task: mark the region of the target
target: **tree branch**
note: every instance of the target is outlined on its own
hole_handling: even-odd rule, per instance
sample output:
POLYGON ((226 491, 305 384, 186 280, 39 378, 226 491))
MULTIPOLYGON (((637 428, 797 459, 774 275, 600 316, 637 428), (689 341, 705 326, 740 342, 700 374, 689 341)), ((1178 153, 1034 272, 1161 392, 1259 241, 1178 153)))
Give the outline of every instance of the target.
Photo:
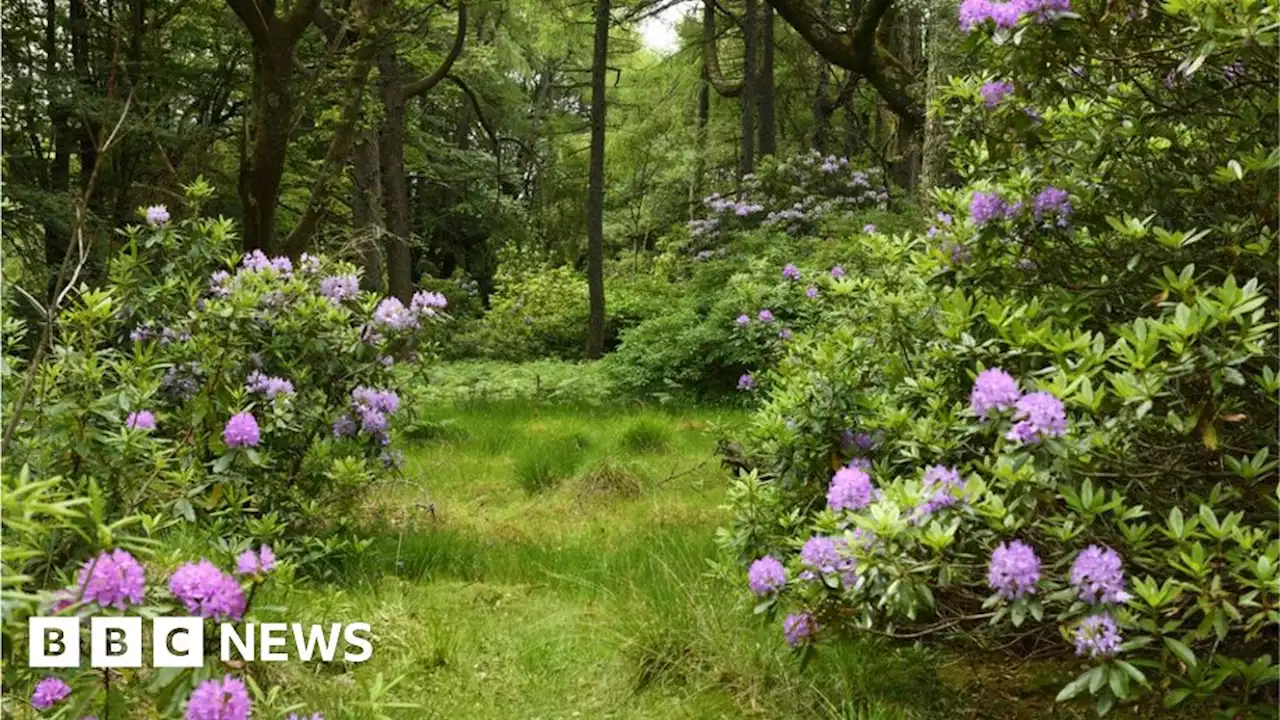
POLYGON ((496 132, 483 113, 478 97, 474 92, 463 80, 452 74, 446 74, 445 78, 454 84, 466 95, 472 106, 479 122, 489 138, 493 149, 500 162, 500 144, 496 132))
POLYGON ((467 9, 465 0, 458 0, 457 25, 453 44, 448 54, 437 69, 430 74, 414 82, 406 84, 403 89, 403 95, 406 99, 418 96, 430 90, 446 77, 461 54, 465 43, 467 20, 467 9))
POLYGON ((314 15, 320 4, 320 0, 299 0, 298 3, 282 21, 284 35, 290 45, 294 44, 301 35, 311 23, 314 15))
POLYGON ((831 63, 866 77, 869 83, 875 88, 891 111, 910 124, 921 125, 925 119, 921 103, 907 92, 908 79, 895 69, 876 42, 876 33, 883 16, 892 5, 894 0, 867 0, 852 30, 843 31, 831 26, 809 0, 768 0, 780 16, 799 33, 814 50, 831 63))
POLYGON ((254 45, 262 48, 269 44, 270 28, 275 19, 274 12, 270 11, 264 12, 256 0, 227 0, 228 5, 241 21, 250 35, 254 45))
POLYGON ((720 96, 731 98, 738 97, 744 89, 744 82, 729 83, 724 76, 719 60, 716 40, 715 19, 715 0, 704 0, 703 27, 703 62, 707 80, 720 96))

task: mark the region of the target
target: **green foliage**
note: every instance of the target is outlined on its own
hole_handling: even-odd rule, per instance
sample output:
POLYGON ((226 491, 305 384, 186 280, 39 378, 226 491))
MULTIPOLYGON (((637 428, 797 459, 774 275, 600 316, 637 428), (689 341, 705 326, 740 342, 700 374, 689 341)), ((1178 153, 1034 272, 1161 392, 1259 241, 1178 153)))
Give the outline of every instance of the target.
MULTIPOLYGON (((1088 698, 1096 711, 1154 702, 1220 717, 1273 717, 1280 676, 1270 644, 1280 624, 1274 575, 1280 548, 1276 493, 1276 319, 1274 248, 1275 118, 1256 115, 1259 107, 1272 107, 1280 66, 1260 49, 1275 44, 1273 13, 1257 4, 1170 4, 1123 18, 1093 3, 1052 22, 1025 21, 1016 33, 973 33, 971 49, 1017 84, 1013 95, 987 108, 979 89, 992 75, 956 80, 939 110, 956 129, 958 166, 967 185, 936 193, 944 213, 926 235, 889 238, 860 248, 844 265, 846 279, 825 286, 821 311, 783 357, 759 375, 768 392, 742 444, 755 471, 736 482, 720 541, 740 565, 768 553, 786 561, 793 579, 780 595, 763 597, 758 612, 812 611, 829 637, 881 628, 912 637, 967 638, 991 648, 1056 647, 1066 657, 1083 618, 1102 612, 1114 619, 1125 642, 1063 676, 1060 702, 1088 698), (1026 445, 1011 434, 1010 413, 983 422, 967 407, 974 376, 992 366, 1011 372, 1025 392, 1044 391, 1064 401, 1068 423, 1066 435, 1026 445), (1068 580, 1072 561, 1090 544, 1114 548, 1123 559, 1129 600, 1105 608, 1086 604, 1068 580), (1014 600, 991 594, 984 568, 998 544, 1015 539, 1028 543, 1043 561, 1036 593, 1014 600), (817 535, 844 540, 854 575, 803 579, 797 549, 817 535), (825 496, 836 469, 865 461, 879 494, 864 508, 832 511, 825 496), (956 468, 963 487, 943 506, 922 476, 934 465, 956 468), (998 211, 984 217, 978 192, 996 194, 998 211), (1210 95, 1224 114, 1191 112, 1210 95)), ((802 277, 824 270, 800 263, 802 277)))
MULTIPOLYGON (((63 476, 82 495, 92 482, 101 488, 111 519, 142 513, 200 523, 219 535, 274 541, 286 536, 314 537, 315 552, 346 550, 333 508, 345 506, 385 471, 384 465, 393 457, 379 439, 386 433, 372 428, 346 438, 333 432, 335 420, 360 411, 352 393, 359 387, 391 389, 410 373, 393 365, 427 349, 412 328, 396 331, 371 320, 378 298, 366 294, 335 303, 318 291, 323 277, 353 273, 354 268, 319 257, 304 258, 289 272, 281 261, 247 257, 238 271, 209 278, 212 271, 233 266, 231 223, 221 220, 190 219, 174 225, 128 229, 122 250, 109 267, 110 284, 80 292, 58 319, 58 339, 35 381, 35 395, 25 406, 10 453, 13 461, 28 464, 37 477, 63 476), (260 438, 238 445, 223 434, 231 418, 241 413, 253 414, 260 438), (256 374, 290 381, 290 389, 272 397, 249 382, 256 374), (156 429, 128 427, 130 416, 151 412, 156 429)), ((5 368, 21 367, 22 360, 9 355, 5 368)), ((6 391, 17 386, 18 377, 6 375, 6 391)), ((445 318, 439 314, 421 317, 427 323, 445 318)), ((5 392, 10 404, 17 393, 5 392)))
POLYGON ((489 361, 453 362, 433 367, 426 371, 426 382, 414 385, 411 390, 415 402, 435 405, 452 403, 481 405, 513 401, 527 401, 535 404, 600 405, 616 399, 617 391, 611 377, 599 363, 546 360, 521 363, 508 363, 489 361))

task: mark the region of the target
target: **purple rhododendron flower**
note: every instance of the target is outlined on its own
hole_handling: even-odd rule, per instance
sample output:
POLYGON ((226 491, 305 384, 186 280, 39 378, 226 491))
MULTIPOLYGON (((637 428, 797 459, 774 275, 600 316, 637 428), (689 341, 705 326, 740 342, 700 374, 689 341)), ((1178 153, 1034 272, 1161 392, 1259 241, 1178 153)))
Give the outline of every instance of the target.
POLYGON ((426 291, 419 291, 412 296, 410 306, 411 311, 420 315, 425 315, 430 316, 435 315, 437 310, 446 308, 448 304, 447 298, 441 293, 426 291))
POLYGON ((741 391, 750 391, 756 389, 756 382, 754 378, 751 374, 743 374, 739 379, 737 386, 737 389, 741 391))
POLYGON ((224 442, 230 447, 256 447, 260 441, 260 430, 255 417, 249 412, 243 412, 233 415, 227 422, 224 431, 224 442))
POLYGON ((320 293, 333 303, 337 304, 348 298, 355 297, 359 292, 359 281, 357 276, 351 274, 326 277, 320 281, 320 293))
POLYGON ((31 700, 31 705, 38 710, 46 710, 70 696, 72 689, 66 682, 56 677, 50 676, 44 678, 37 682, 31 700))
POLYGON ((301 253, 299 260, 303 271, 309 274, 317 274, 321 269, 321 258, 306 253, 301 253))
POLYGON ((1003 2, 988 0, 966 0, 959 6, 958 17, 960 26, 964 31, 968 32, 988 21, 993 21, 999 29, 1013 29, 1024 15, 1034 15, 1041 21, 1046 21, 1051 17, 1051 13, 1070 11, 1070 0, 1010 0, 1003 2))
POLYGON ((1016 403, 1014 419, 1018 420, 1007 435, 1007 439, 1028 444, 1035 444, 1048 437, 1060 437, 1066 434, 1067 424, 1064 406, 1058 398, 1048 392, 1040 391, 1021 396, 1016 403))
POLYGON ((145 575, 142 567, 132 555, 124 550, 116 549, 110 552, 103 551, 96 558, 86 561, 79 571, 77 584, 80 589, 80 597, 85 602, 93 602, 102 607, 112 607, 123 611, 128 604, 140 604, 144 601, 145 575))
POLYGON ((237 557, 236 573, 242 575, 260 575, 274 569, 276 562, 274 553, 269 546, 263 545, 258 552, 247 550, 237 557))
POLYGON ((1070 582, 1079 592, 1081 599, 1091 604, 1108 603, 1122 603, 1128 601, 1131 597, 1124 589, 1125 580, 1122 560, 1118 553, 1110 548, 1098 545, 1091 545, 1079 554, 1071 567, 1070 582))
POLYGON ((735 322, 737 326, 742 327, 748 326, 751 322, 751 318, 746 314, 742 314, 736 318, 735 322))
POLYGON ((358 432, 358 427, 354 420, 348 415, 343 415, 334 421, 332 430, 335 438, 349 437, 354 435, 358 432))
POLYGON ((987 579, 990 586, 1003 598, 1013 600, 1034 592, 1040 577, 1040 561, 1033 548, 1019 540, 999 544, 992 553, 989 564, 987 579))
POLYGON ((788 263, 782 270, 782 274, 783 278, 791 280, 797 280, 801 277, 800 272, 797 267, 793 264, 788 263))
POLYGON ((770 309, 761 309, 758 314, 758 320, 762 323, 770 323, 774 321, 774 316, 770 309))
POLYGON ((836 279, 840 279, 844 277, 845 273, 844 269, 840 265, 836 265, 831 269, 830 274, 832 278, 836 279))
POLYGON ((146 410, 131 412, 126 419, 126 427, 133 430, 150 431, 156 429, 157 425, 154 415, 151 411, 146 410))
POLYGON ((818 288, 815 286, 809 286, 805 292, 806 297, 810 299, 816 299, 820 295, 818 288))
POLYGON ((189 698, 184 720, 248 720, 252 713, 252 704, 245 685, 242 681, 230 675, 226 675, 221 681, 214 679, 204 681, 194 690, 189 698))
POLYGON ((262 570, 265 572, 269 572, 275 569, 276 565, 276 557, 272 548, 267 545, 262 545, 259 551, 259 558, 262 570))
POLYGON ((971 221, 976 225, 980 226, 992 221, 1006 217, 1009 209, 1004 200, 997 194, 993 192, 976 192, 972 197, 969 208, 971 221))
POLYGON ((170 221, 170 214, 164 204, 152 206, 147 207, 145 211, 145 218, 147 223, 153 227, 161 227, 170 221))
POLYGON ((1000 368, 989 368, 980 373, 975 380, 970 397, 970 405, 974 413, 984 420, 988 419, 993 411, 1006 411, 1013 408, 1022 395, 1017 380, 1000 368))
POLYGON ((1034 215, 1037 220, 1054 217, 1059 225, 1065 225, 1073 210, 1067 191, 1049 185, 1036 196, 1034 203, 1034 215))
POLYGON ((784 637, 788 645, 794 648, 811 638, 818 628, 816 622, 811 614, 805 612, 797 614, 788 614, 783 622, 784 637))
POLYGON ((236 557, 236 573, 240 575, 258 575, 261 571, 261 565, 257 554, 251 550, 247 550, 236 557))
MULTIPOLYGON (((361 386, 351 392, 353 415, 359 419, 360 429, 384 444, 388 443, 390 438, 387 432, 389 425, 388 415, 397 411, 399 404, 399 397, 394 391, 377 389, 361 386)), ((334 423, 335 436, 340 436, 338 423, 334 423)), ((349 430, 345 422, 340 418, 343 432, 349 430)))
POLYGON ((858 510, 866 507, 877 498, 877 492, 867 472, 861 468, 850 465, 837 471, 830 482, 827 494, 828 507, 834 511, 847 510, 858 510))
POLYGON ((923 490, 930 496, 916 509, 915 520, 919 521, 937 510, 957 505, 961 500, 955 493, 964 489, 964 483, 956 469, 939 465, 934 465, 926 471, 922 481, 923 490))
POLYGON ((373 317, 373 324, 394 330, 407 330, 419 327, 419 321, 417 313, 405 307, 398 298, 394 297, 383 298, 376 308, 373 317))
POLYGON ((752 592, 758 595, 766 595, 777 591, 783 588, 787 581, 787 572, 781 562, 771 556, 765 556, 752 563, 748 571, 748 585, 752 592))
POLYGON ((982 24, 992 17, 992 3, 988 0, 964 0, 958 10, 960 27, 967 32, 982 24))
POLYGON ((170 592, 192 613, 202 617, 220 620, 231 619, 240 620, 246 608, 246 600, 240 585, 232 575, 224 572, 207 560, 202 559, 198 562, 184 564, 174 572, 169 581, 170 592))
POLYGON ((812 570, 825 574, 834 573, 844 564, 844 559, 840 553, 835 539, 830 537, 814 536, 807 540, 801 550, 801 560, 804 565, 812 570))
POLYGON ((255 392, 264 395, 270 399, 274 400, 282 396, 291 396, 295 394, 294 387, 292 383, 286 379, 267 375, 259 371, 254 371, 246 378, 246 389, 250 392, 255 392))
POLYGON ((863 234, 875 234, 878 232, 877 227, 873 224, 868 223, 862 229, 863 234))
POLYGON ((1077 626, 1074 632, 1074 643, 1076 654, 1082 656, 1087 653, 1090 658, 1110 657, 1116 654, 1122 641, 1118 628, 1113 618, 1106 614, 1098 614, 1084 618, 1077 626))

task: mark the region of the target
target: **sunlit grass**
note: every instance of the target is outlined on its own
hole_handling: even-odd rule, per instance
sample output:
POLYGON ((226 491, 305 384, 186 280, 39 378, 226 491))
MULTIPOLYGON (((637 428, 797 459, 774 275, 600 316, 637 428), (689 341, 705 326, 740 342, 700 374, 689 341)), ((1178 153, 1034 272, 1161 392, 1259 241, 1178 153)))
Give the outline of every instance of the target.
POLYGON ((266 592, 263 602, 289 606, 296 622, 367 619, 377 633, 374 659, 338 675, 332 667, 272 666, 273 679, 325 707, 359 703, 362 689, 376 675, 403 678, 396 696, 421 704, 403 717, 446 718, 907 718, 902 708, 923 707, 916 691, 930 663, 860 645, 822 650, 803 672, 781 639, 779 626, 754 615, 742 589, 708 574, 726 478, 712 454, 715 428, 742 420, 737 414, 708 410, 665 413, 498 405, 430 409, 431 428, 408 447, 404 482, 381 491, 359 510, 375 540, 368 551, 339 565, 331 583, 305 590, 266 592), (528 492, 521 472, 531 456, 556 464, 555 481, 528 492))

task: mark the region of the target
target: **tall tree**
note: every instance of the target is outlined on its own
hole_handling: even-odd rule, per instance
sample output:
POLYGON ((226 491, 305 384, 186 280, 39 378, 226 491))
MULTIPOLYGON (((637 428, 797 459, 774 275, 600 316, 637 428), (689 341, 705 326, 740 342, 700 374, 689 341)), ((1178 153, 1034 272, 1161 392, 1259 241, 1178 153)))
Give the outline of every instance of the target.
POLYGON ((766 3, 762 25, 762 63, 759 75, 759 155, 762 157, 776 154, 776 122, 775 101, 776 93, 774 72, 775 68, 775 14, 773 8, 766 3))
POLYGON ((743 19, 744 53, 743 70, 743 89, 740 102, 741 120, 741 140, 739 162, 739 175, 743 176, 754 173, 756 149, 755 145, 756 123, 756 100, 758 80, 756 66, 758 38, 758 0, 745 0, 743 19))
POLYGON ((595 9, 594 44, 591 78, 591 113, 590 118, 591 136, 587 207, 587 268, 589 295, 589 317, 586 350, 587 357, 593 359, 602 356, 604 343, 605 303, 603 280, 603 224, 605 171, 606 111, 605 82, 608 58, 608 39, 610 19, 610 0, 598 0, 595 9))
POLYGON ((937 0, 928 7, 926 26, 927 82, 926 87, 927 101, 930 106, 925 123, 919 188, 926 201, 930 202, 929 190, 946 184, 949 168, 948 145, 949 139, 939 109, 933 106, 937 96, 948 83, 950 76, 958 71, 963 58, 961 33, 955 20, 957 3, 953 0, 937 0))
POLYGON ((292 137, 297 99, 291 85, 297 60, 295 50, 321 0, 300 0, 285 14, 277 15, 276 0, 227 0, 228 4, 250 35, 253 61, 249 111, 245 118, 238 186, 243 216, 243 245, 246 250, 260 249, 266 252, 275 251, 276 211, 289 143, 292 137))
POLYGON ((467 25, 467 7, 465 2, 458 0, 457 24, 452 46, 441 63, 434 71, 407 82, 401 80, 410 69, 388 41, 384 44, 378 60, 381 81, 382 117, 378 132, 378 146, 385 219, 387 232, 386 240, 387 269, 389 292, 407 303, 413 292, 413 264, 409 198, 405 163, 406 103, 411 99, 425 94, 446 78, 464 48, 467 25))

